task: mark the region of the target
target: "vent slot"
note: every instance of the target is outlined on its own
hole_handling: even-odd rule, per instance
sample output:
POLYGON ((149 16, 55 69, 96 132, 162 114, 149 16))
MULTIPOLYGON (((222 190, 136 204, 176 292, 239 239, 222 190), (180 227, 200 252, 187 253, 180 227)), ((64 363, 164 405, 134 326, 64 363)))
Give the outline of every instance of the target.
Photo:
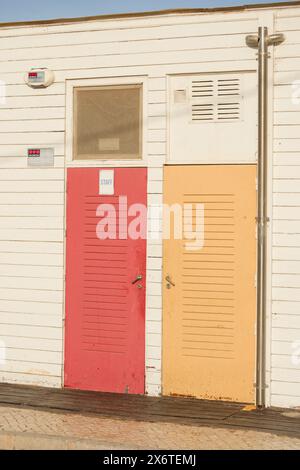
POLYGON ((192 105, 192 117, 193 121, 209 121, 214 120, 214 105, 213 103, 207 104, 198 104, 192 105))
POLYGON ((214 81, 212 80, 196 80, 192 82, 192 98, 205 97, 210 97, 214 96, 214 81))
POLYGON ((242 88, 241 78, 237 76, 220 76, 209 79, 197 80, 191 80, 191 114, 192 122, 208 122, 212 123, 233 121, 232 122, 240 121, 242 113, 242 101, 243 99, 241 90, 242 88))
POLYGON ((239 120, 240 118, 240 105, 239 101, 234 103, 219 103, 217 109, 218 116, 218 120, 239 120))
POLYGON ((218 96, 239 96, 240 94, 240 80, 241 79, 238 78, 234 79, 219 79, 218 82, 218 96))

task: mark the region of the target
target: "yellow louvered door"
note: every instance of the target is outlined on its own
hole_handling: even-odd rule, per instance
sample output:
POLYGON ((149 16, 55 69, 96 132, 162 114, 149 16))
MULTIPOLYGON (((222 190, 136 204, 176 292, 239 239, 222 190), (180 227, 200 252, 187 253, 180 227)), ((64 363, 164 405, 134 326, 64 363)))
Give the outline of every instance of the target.
MULTIPOLYGON (((175 204, 189 204, 186 214, 192 210, 192 228, 196 231, 196 204, 203 208, 204 245, 191 249, 192 244, 186 240, 186 233, 181 240, 173 231, 175 216, 171 217, 171 238, 164 240, 164 263, 163 294, 164 298, 163 323, 163 395, 179 395, 210 399, 253 403, 255 398, 255 342, 256 296, 255 280, 256 268, 256 165, 203 165, 197 166, 169 166, 165 168, 164 187, 164 202, 169 206, 175 204)), ((183 229, 189 224, 184 216, 183 229)))

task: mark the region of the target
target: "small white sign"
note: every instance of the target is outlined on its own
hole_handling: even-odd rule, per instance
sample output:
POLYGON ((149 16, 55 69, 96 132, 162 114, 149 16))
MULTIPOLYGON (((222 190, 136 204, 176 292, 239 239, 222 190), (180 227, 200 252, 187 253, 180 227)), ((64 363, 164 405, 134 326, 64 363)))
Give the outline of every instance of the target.
POLYGON ((115 191, 114 190, 114 170, 101 170, 99 173, 99 194, 102 195, 114 195, 115 191))

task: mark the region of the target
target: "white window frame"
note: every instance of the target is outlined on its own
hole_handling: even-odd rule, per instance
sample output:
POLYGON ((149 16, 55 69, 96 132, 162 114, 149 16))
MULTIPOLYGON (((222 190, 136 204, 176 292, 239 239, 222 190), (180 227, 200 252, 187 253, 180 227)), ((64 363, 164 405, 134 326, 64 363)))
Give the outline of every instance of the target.
POLYGON ((143 167, 147 166, 147 99, 148 93, 147 80, 147 76, 138 76, 134 77, 122 77, 100 78, 66 80, 66 139, 65 143, 66 153, 66 167, 143 167), (74 88, 87 87, 116 86, 121 86, 124 85, 142 85, 142 155, 140 159, 96 159, 74 160, 74 102, 74 88))

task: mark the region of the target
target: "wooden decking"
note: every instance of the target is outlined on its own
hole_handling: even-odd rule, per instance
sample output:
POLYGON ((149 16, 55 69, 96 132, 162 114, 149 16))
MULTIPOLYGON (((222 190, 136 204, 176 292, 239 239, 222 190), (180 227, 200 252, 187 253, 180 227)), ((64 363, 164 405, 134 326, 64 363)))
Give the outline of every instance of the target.
POLYGON ((286 435, 300 438, 300 411, 280 409, 271 409, 246 411, 243 404, 199 400, 186 398, 164 397, 158 398, 143 396, 120 395, 94 392, 88 392, 65 389, 54 389, 14 385, 0 384, 0 406, 8 405, 37 408, 49 411, 72 412, 79 412, 83 414, 93 414, 118 419, 128 419, 155 422, 172 422, 182 424, 200 426, 229 427, 235 429, 246 429, 286 435))

